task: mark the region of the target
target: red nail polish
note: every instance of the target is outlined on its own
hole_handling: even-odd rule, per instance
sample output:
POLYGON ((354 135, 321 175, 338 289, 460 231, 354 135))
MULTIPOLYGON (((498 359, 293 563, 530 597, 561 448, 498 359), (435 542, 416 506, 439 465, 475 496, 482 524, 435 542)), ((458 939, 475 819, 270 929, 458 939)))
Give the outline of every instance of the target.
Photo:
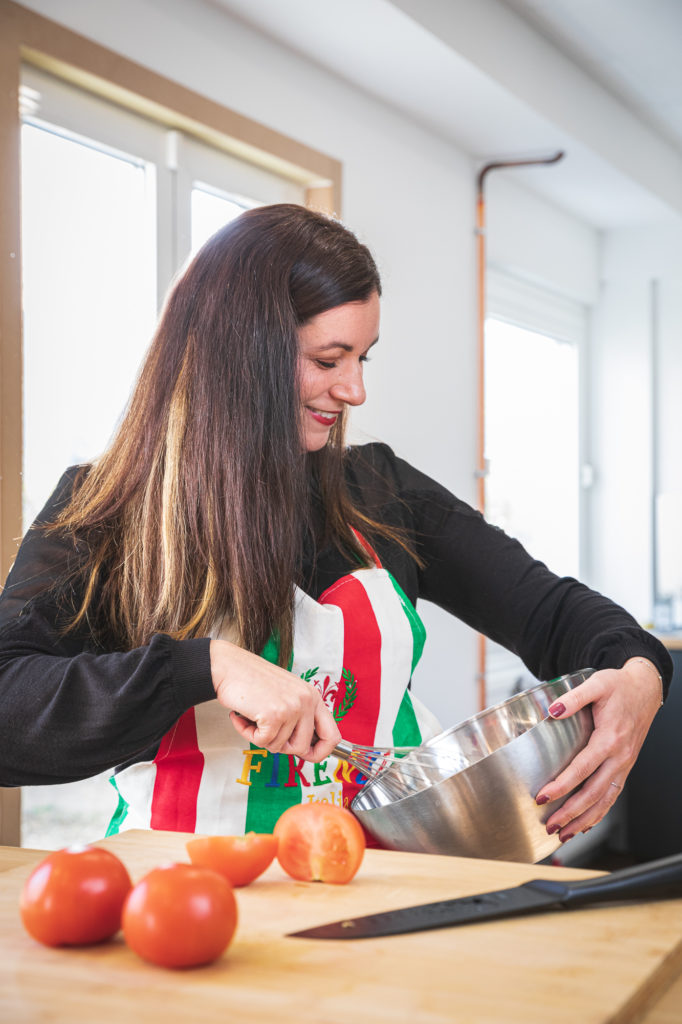
POLYGON ((560 702, 556 702, 547 709, 552 717, 558 717, 564 713, 566 709, 564 704, 560 702))
POLYGON ((560 842, 565 843, 574 837, 574 833, 569 833, 559 839, 562 841, 560 842))
POLYGON ((549 797, 545 795, 541 795, 536 798, 536 804, 541 805, 543 805, 549 802, 549 797))
POLYGON ((547 832, 550 836, 551 835, 557 832, 561 827, 560 825, 556 824, 553 825, 547 828, 547 832))

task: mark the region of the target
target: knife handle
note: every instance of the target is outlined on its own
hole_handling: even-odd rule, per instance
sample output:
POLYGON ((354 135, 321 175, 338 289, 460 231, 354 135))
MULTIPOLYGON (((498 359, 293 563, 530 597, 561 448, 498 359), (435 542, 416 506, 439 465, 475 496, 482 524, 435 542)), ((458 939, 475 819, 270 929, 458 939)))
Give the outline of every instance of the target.
POLYGON ((669 857, 623 869, 601 876, 585 880, 563 882, 541 879, 526 882, 526 887, 552 895, 564 905, 573 907, 597 902, 682 896, 682 854, 677 854, 669 857))

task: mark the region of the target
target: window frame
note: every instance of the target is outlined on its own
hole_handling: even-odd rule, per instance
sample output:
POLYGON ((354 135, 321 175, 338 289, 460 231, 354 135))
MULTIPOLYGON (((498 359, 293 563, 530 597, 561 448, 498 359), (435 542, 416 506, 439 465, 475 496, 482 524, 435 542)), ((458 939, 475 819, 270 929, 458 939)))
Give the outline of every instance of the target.
MULTIPOLYGON (((588 579, 591 567, 590 523, 589 504, 593 476, 589 446, 589 342, 591 321, 589 307, 572 298, 517 275, 498 265, 489 265, 487 271, 485 319, 491 318, 575 346, 578 363, 578 481, 578 575, 580 579, 588 579)), ((486 651, 486 691, 490 692, 489 674, 493 663, 498 674, 508 674, 518 659, 510 655, 508 664, 505 652, 486 638, 482 638, 486 651)), ((518 668, 522 686, 532 685, 533 680, 529 672, 522 665, 518 668)), ((510 694, 496 691, 494 699, 499 700, 510 694)))
MULTIPOLYGON (((56 23, 9 0, 0 0, 0 137, 4 140, 0 152, 0 351, 0 571, 3 581, 12 565, 22 530, 22 381, 20 123, 19 96, 22 64, 32 65, 126 109, 142 114, 169 129, 178 129, 225 152, 271 170, 305 187, 306 205, 337 215, 341 214, 342 165, 338 160, 242 115, 56 23)), ((0 789, 0 844, 19 844, 20 790, 0 789)))
POLYGON ((507 270, 495 265, 488 267, 487 275, 485 316, 574 345, 577 351, 578 367, 578 463, 579 467, 578 494, 578 553, 579 575, 581 579, 588 579, 591 571, 591 561, 589 500, 593 474, 589 439, 591 435, 589 420, 589 342, 591 322, 589 307, 577 300, 515 275, 507 270))

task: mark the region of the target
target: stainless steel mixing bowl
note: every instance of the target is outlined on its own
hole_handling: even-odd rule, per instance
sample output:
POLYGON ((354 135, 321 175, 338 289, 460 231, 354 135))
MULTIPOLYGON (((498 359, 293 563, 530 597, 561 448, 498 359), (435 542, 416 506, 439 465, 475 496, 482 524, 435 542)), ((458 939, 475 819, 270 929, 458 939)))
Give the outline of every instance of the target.
POLYGON ((541 788, 560 773, 586 744, 594 727, 589 707, 562 721, 548 717, 549 706, 592 673, 590 668, 535 686, 439 734, 367 783, 350 806, 365 828, 386 848, 400 850, 535 863, 551 854, 561 844, 556 835, 548 836, 544 823, 563 801, 555 801, 539 807, 534 798, 541 788))

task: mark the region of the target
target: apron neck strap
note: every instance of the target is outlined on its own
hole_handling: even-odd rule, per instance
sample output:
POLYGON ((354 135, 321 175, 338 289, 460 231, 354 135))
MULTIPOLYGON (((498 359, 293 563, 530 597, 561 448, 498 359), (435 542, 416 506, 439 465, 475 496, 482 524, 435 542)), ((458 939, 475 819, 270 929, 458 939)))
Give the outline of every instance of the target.
POLYGON ((361 533, 353 527, 350 527, 356 538, 369 555, 374 562, 377 568, 382 568, 382 565, 378 555, 361 533))

